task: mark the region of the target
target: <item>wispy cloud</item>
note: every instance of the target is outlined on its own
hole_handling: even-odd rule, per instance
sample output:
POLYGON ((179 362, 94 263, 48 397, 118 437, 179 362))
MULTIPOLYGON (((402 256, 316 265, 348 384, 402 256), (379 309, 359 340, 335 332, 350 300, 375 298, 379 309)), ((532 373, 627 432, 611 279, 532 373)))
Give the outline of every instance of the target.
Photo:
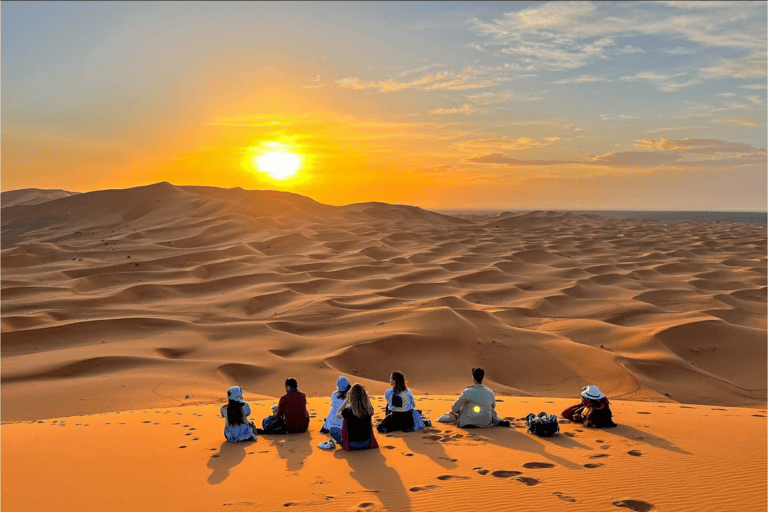
POLYGON ((458 149, 465 152, 492 151, 506 150, 507 151, 520 151, 539 147, 548 146, 561 139, 555 136, 536 139, 526 137, 522 137, 515 139, 506 137, 464 140, 456 141, 453 145, 458 149))
POLYGON ((467 162, 475 163, 492 164, 516 166, 524 166, 551 165, 564 163, 560 161, 550 160, 524 160, 514 159, 507 157, 501 153, 492 153, 490 154, 467 159, 467 162))
POLYGON ((636 141, 635 146, 638 149, 644 149, 668 152, 681 152, 705 154, 726 153, 739 153, 743 154, 750 153, 766 153, 765 149, 757 148, 750 144, 731 142, 718 139, 671 139, 662 138, 658 139, 640 139, 636 141))
POLYGON ((468 94, 464 96, 468 101, 481 105, 487 106, 513 102, 523 102, 538 101, 543 99, 543 96, 539 95, 518 92, 510 90, 496 92, 486 91, 480 93, 468 94))
POLYGON ((472 113, 477 112, 477 109, 468 104, 464 104, 463 106, 456 108, 440 108, 434 109, 429 112, 430 115, 440 115, 463 114, 468 114, 472 113))
POLYGON ((623 120, 627 120, 638 119, 638 117, 636 116, 621 114, 612 117, 606 114, 600 114, 599 116, 601 120, 605 121, 618 119, 623 120))
MULTIPOLYGON (((377 89, 382 92, 390 92, 408 89, 431 90, 466 90, 484 88, 520 78, 512 73, 512 66, 468 66, 459 71, 445 71, 429 74, 424 74, 411 80, 397 80, 393 79, 365 81, 355 77, 346 78, 335 81, 340 87, 359 90, 372 89, 377 89)), ((406 71, 405 74, 413 74, 430 68, 424 68, 406 71)))
POLYGON ((722 59, 715 65, 703 68, 699 71, 707 75, 712 75, 720 77, 737 78, 756 78, 765 77, 766 73, 766 56, 765 47, 761 50, 755 50, 748 55, 733 59, 722 59))
POLYGON ((765 89, 767 88, 767 84, 763 83, 761 84, 749 84, 741 86, 741 88, 743 88, 753 90, 758 90, 765 89))
POLYGON ((562 79, 552 82, 554 84, 571 84, 588 83, 597 82, 608 81, 605 77, 601 76, 591 75, 579 75, 581 76, 570 78, 566 78, 562 79))
POLYGON ((733 118, 718 119, 712 120, 712 123, 733 125, 751 127, 756 127, 763 126, 763 123, 759 123, 750 119, 742 117, 731 117, 733 118))
POLYGON ((696 78, 691 78, 686 81, 673 80, 686 75, 684 72, 671 74, 665 73, 660 73, 652 71, 643 71, 630 76, 622 76, 621 81, 645 81, 650 83, 663 92, 673 92, 683 88, 702 83, 703 80, 696 78))

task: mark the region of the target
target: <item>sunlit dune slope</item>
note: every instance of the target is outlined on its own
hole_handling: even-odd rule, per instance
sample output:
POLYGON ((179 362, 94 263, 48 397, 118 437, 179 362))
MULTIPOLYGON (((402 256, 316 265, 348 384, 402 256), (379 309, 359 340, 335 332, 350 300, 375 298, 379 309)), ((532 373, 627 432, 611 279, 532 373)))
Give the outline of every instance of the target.
POLYGON ((219 398, 224 388, 237 383, 247 391, 277 396, 287 376, 297 376, 308 395, 326 395, 340 372, 364 383, 376 394, 386 389, 391 370, 402 370, 417 392, 453 394, 463 389, 470 366, 484 366, 490 386, 503 394, 573 397, 585 383, 598 384, 611 398, 741 406, 766 404, 766 232, 765 225, 644 221, 552 212, 508 212, 491 216, 448 216, 410 206, 375 203, 329 206, 299 195, 282 192, 158 185, 71 195, 32 205, 21 192, 2 211, 2 418, 25 419, 205 401, 219 398))

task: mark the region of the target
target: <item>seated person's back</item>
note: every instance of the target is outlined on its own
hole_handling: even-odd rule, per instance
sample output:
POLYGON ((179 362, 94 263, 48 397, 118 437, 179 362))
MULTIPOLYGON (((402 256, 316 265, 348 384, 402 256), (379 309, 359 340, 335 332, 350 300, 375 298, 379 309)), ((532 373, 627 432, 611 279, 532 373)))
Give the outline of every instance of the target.
POLYGON ((307 431, 309 423, 309 414, 307 408, 307 402, 306 395, 297 389, 297 384, 295 379, 289 379, 286 381, 287 393, 279 400, 276 416, 283 419, 286 431, 289 433, 301 433, 307 431))
POLYGON ((457 422, 457 426, 462 427, 468 426, 485 427, 492 427, 500 422, 495 410, 495 396, 492 390, 482 385, 484 374, 483 369, 475 368, 473 372, 474 385, 467 387, 452 406, 452 412, 458 415, 457 422))

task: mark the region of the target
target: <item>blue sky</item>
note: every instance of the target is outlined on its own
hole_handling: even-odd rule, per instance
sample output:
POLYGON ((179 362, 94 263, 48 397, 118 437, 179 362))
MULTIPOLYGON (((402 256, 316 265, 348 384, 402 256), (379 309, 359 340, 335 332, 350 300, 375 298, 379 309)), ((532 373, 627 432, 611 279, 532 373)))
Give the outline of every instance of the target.
POLYGON ((369 200, 411 203, 426 207, 724 209, 766 209, 766 2, 687 2, 375 2, 257 3, 197 2, 26 2, 2 4, 2 190, 30 187, 81 190, 140 185, 165 180, 176 183, 287 189, 335 204, 369 200), (277 184, 241 164, 249 148, 276 141, 305 156, 304 178, 277 184))

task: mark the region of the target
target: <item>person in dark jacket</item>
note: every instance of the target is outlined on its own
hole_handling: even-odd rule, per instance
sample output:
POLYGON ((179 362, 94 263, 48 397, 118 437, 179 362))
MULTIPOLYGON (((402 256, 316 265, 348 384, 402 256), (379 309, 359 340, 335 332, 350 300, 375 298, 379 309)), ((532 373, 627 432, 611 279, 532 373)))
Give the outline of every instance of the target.
POLYGON ((616 426, 612 419, 612 414, 607 397, 601 392, 597 386, 589 385, 583 388, 581 392, 582 398, 581 403, 568 408, 561 413, 562 417, 576 423, 583 423, 584 427, 603 428, 607 428, 616 426))

